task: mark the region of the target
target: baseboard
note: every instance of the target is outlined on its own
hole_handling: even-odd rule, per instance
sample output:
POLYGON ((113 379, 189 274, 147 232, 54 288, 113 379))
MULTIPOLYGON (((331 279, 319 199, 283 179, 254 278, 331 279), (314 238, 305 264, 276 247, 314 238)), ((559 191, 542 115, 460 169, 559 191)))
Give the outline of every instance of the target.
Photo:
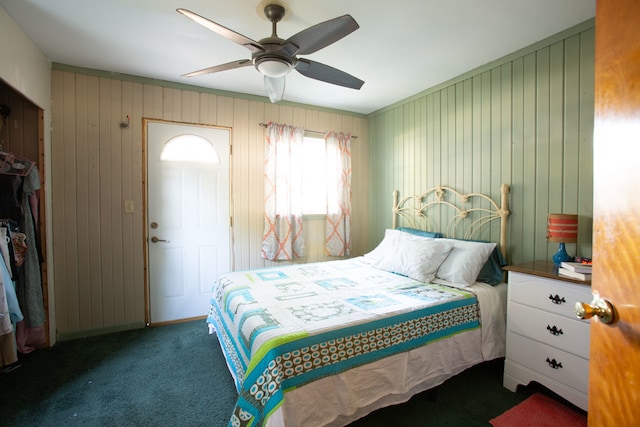
POLYGON ((146 328, 146 324, 143 322, 132 322, 130 323, 114 325, 108 327, 91 329, 84 330, 67 333, 59 333, 57 336, 57 341, 65 341, 101 335, 129 330, 146 328))

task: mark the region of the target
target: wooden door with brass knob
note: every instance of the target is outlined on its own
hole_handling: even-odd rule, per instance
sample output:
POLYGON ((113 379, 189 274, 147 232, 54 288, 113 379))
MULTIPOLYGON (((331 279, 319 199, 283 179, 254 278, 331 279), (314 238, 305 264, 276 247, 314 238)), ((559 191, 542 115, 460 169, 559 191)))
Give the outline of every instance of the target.
POLYGON ((594 318, 591 322, 591 343, 588 423, 590 427, 620 427, 640 425, 640 293, 640 198, 637 193, 640 186, 640 29, 640 2, 636 0, 597 0, 596 10, 595 111, 594 147, 594 260, 592 290, 613 305, 617 318, 610 326, 594 318))

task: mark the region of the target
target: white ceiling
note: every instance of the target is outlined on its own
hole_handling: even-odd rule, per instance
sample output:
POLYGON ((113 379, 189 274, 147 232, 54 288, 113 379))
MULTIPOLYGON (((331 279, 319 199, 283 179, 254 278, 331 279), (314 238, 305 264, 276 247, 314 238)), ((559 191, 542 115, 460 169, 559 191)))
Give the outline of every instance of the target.
MULTIPOLYGON (((340 69, 365 81, 361 90, 348 89, 307 78, 294 71, 288 75, 284 100, 361 113, 370 113, 594 17, 596 0, 396 0, 389 3, 367 0, 324 0, 320 2, 304 0, 285 0, 287 14, 278 27, 278 36, 285 39, 310 26, 349 13, 360 25, 359 29, 328 47, 305 57, 340 69)), ((180 76, 185 73, 240 59, 251 59, 250 51, 204 28, 176 12, 176 8, 186 8, 254 40, 259 40, 271 34, 271 25, 261 12, 266 0, 0 0, 1 4, 33 41, 52 62, 248 94, 265 96, 262 77, 255 68, 249 67, 189 78, 180 76)))

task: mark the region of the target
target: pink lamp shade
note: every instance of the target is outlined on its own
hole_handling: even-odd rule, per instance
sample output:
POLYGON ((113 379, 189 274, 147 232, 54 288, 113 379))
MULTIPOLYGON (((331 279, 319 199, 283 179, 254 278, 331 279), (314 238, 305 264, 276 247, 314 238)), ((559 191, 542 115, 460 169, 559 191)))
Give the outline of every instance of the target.
POLYGON ((547 237, 548 241, 560 243, 576 243, 578 235, 578 215, 568 214, 549 214, 548 216, 547 237))
POLYGON ((552 257, 555 266, 559 267, 562 262, 571 261, 572 258, 566 253, 565 243, 576 243, 578 234, 578 215, 568 214, 549 214, 548 218, 547 233, 547 241, 559 243, 559 247, 557 252, 552 257))

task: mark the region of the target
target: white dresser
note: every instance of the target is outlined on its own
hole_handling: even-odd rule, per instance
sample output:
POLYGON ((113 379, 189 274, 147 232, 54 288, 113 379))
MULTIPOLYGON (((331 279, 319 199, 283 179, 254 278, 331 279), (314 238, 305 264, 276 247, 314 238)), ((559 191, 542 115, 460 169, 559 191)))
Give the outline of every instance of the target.
POLYGON ((560 276, 554 273, 552 261, 538 261, 508 267, 508 295, 506 353, 503 386, 514 392, 519 384, 527 385, 532 381, 538 382, 580 408, 587 410, 588 396, 590 326, 588 320, 579 320, 574 313, 575 302, 591 302, 592 298, 590 282, 583 282, 560 276))

